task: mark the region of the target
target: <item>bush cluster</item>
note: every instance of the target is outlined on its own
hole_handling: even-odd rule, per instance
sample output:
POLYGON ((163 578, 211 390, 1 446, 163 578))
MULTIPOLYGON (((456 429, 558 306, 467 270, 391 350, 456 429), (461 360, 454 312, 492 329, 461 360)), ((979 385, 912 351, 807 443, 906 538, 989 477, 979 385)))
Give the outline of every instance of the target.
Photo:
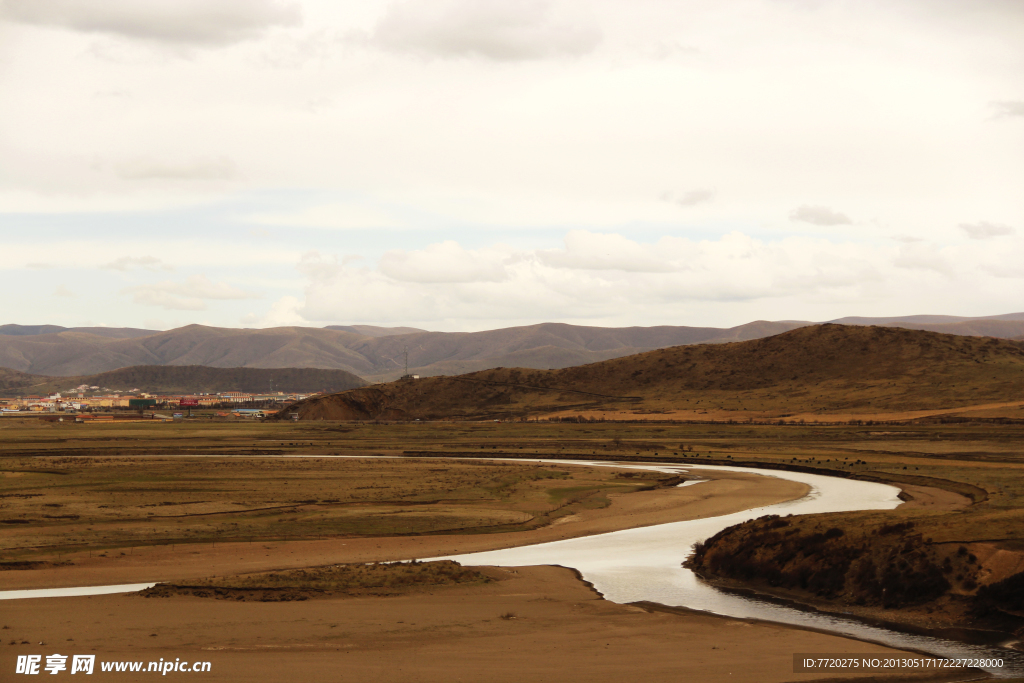
POLYGON ((875 529, 857 529, 855 533, 848 533, 839 527, 800 529, 787 519, 772 515, 727 529, 695 547, 691 566, 702 573, 787 589, 799 589, 827 599, 840 599, 857 604, 892 608, 928 602, 944 594, 950 587, 941 566, 919 535, 909 535, 914 523, 889 524, 875 529))

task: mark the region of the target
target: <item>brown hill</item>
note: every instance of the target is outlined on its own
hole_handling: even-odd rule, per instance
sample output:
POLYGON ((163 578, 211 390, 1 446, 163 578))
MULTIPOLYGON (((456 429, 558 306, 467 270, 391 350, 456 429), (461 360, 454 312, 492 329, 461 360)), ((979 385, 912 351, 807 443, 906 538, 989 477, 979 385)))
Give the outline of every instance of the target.
POLYGON ((138 390, 150 393, 172 394, 213 393, 227 391, 258 393, 282 391, 288 393, 304 393, 320 391, 336 392, 366 386, 367 381, 347 371, 304 368, 257 369, 253 368, 215 368, 203 366, 135 366, 93 375, 73 377, 43 377, 0 368, 0 388, 10 393, 32 393, 39 394, 57 392, 65 393, 82 384, 120 391, 138 390))
POLYGON ((495 369, 454 377, 438 377, 395 382, 304 401, 291 409, 305 419, 420 419, 517 417, 569 410, 641 410, 724 410, 777 415, 799 412, 852 413, 941 409, 992 402, 1024 400, 1024 346, 1021 342, 949 335, 890 327, 864 327, 827 324, 800 328, 767 338, 734 343, 679 346, 562 370, 495 369))
POLYGON ((37 383, 43 379, 35 375, 24 373, 6 368, 0 368, 0 391, 7 391, 17 389, 37 383))

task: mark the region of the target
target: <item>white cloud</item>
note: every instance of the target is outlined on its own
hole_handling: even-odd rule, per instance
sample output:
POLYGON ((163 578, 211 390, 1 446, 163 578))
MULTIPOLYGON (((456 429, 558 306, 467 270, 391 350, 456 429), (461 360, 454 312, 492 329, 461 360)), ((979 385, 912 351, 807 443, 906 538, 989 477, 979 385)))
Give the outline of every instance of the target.
POLYGON ((1024 117, 1024 101, 1002 101, 991 103, 996 110, 996 117, 1024 117))
POLYGON ((667 192, 662 196, 663 200, 671 202, 681 206, 688 207, 693 206, 711 201, 716 196, 716 191, 712 189, 696 189, 678 193, 667 192))
POLYGON ((161 307, 170 310, 186 310, 193 311, 206 310, 206 300, 237 300, 259 298, 258 294, 244 290, 222 282, 214 282, 203 275, 194 275, 181 282, 165 281, 148 285, 139 285, 123 289, 121 293, 129 293, 133 295, 133 301, 138 304, 161 307))
POLYGON ((282 299, 280 319, 317 324, 347 322, 416 324, 434 329, 481 329, 483 325, 506 326, 553 320, 603 325, 654 324, 698 324, 694 316, 701 315, 704 324, 735 324, 757 319, 829 319, 828 311, 878 315, 910 310, 933 310, 927 302, 942 299, 964 314, 979 313, 974 296, 984 291, 995 310, 1011 310, 1017 303, 1004 278, 1024 278, 1024 269, 1012 258, 973 242, 942 248, 927 242, 893 243, 842 242, 799 236, 770 242, 736 232, 709 241, 667 236, 648 244, 619 235, 574 231, 566 235, 564 248, 551 250, 513 250, 499 246, 468 250, 451 241, 408 252, 393 251, 378 269, 311 256, 301 266, 308 280, 304 299, 282 299), (424 268, 413 278, 394 263, 424 268), (445 269, 459 274, 443 278, 445 269))
POLYGON ((371 44, 389 50, 442 58, 463 57, 477 57, 500 61, 530 60, 548 57, 580 55, 590 52, 601 42, 601 31, 582 14, 564 16, 556 4, 547 0, 504 0, 497 2, 474 0, 401 0, 392 4, 365 40, 371 44))
POLYGON ((822 226, 831 226, 849 224, 853 222, 844 214, 823 206, 803 205, 791 212, 790 216, 790 220, 795 221, 800 221, 822 226))
POLYGON ((499 282, 508 278, 507 265, 516 258, 511 251, 500 246, 492 249, 466 250, 454 241, 447 241, 431 245, 423 250, 410 252, 398 250, 389 251, 380 259, 379 268, 381 273, 397 281, 427 283, 499 282))
POLYGON ((263 315, 251 313, 240 319, 242 326, 260 328, 290 326, 308 326, 308 321, 298 314, 298 309, 302 307, 302 302, 294 296, 284 296, 273 303, 269 311, 263 315))
POLYGON ((538 252, 536 258, 541 262, 552 267, 583 270, 619 270, 629 272, 668 272, 679 269, 669 260, 668 254, 656 245, 642 245, 617 234, 602 234, 579 230, 568 232, 565 238, 565 249, 538 252))
POLYGON ((934 245, 921 242, 906 243, 900 248, 898 256, 894 259, 893 264, 899 268, 918 270, 933 271, 951 278, 955 275, 955 270, 952 262, 941 253, 934 245))
POLYGON ((122 37, 171 43, 207 46, 226 45, 258 36, 270 27, 294 25, 301 20, 301 12, 298 3, 272 0, 6 0, 0 8, 0 16, 16 22, 66 28, 78 31, 112 34, 122 37))
POLYGON ((57 286, 53 293, 54 296, 68 298, 76 296, 66 285, 62 284, 57 286))
POLYGON ((973 224, 961 223, 958 227, 968 235, 971 239, 980 240, 989 239, 995 237, 1013 235, 1016 231, 1013 227, 1008 225, 991 223, 986 221, 981 221, 973 224))
POLYGON ((120 257, 111 262, 99 267, 105 269, 127 271, 136 268, 141 268, 149 270, 172 270, 173 268, 158 258, 146 255, 148 256, 126 256, 120 257))
POLYGON ((472 320, 580 320, 630 319, 641 311, 659 311, 659 320, 682 308, 803 298, 847 299, 855 292, 870 291, 897 276, 909 282, 919 277, 893 266, 881 267, 880 263, 904 257, 895 247, 880 248, 800 237, 769 244, 736 232, 715 240, 694 241, 677 237, 665 237, 652 244, 640 243, 619 235, 572 231, 566 236, 564 249, 513 251, 501 248, 466 250, 451 241, 413 252, 390 252, 379 268, 351 267, 314 258, 302 267, 310 280, 303 305, 294 310, 308 322, 359 321, 394 322, 472 320))
POLYGON ((132 180, 229 180, 237 177, 237 171, 234 163, 226 157, 212 158, 198 158, 179 163, 160 162, 145 156, 121 163, 116 166, 116 173, 122 178, 132 180))

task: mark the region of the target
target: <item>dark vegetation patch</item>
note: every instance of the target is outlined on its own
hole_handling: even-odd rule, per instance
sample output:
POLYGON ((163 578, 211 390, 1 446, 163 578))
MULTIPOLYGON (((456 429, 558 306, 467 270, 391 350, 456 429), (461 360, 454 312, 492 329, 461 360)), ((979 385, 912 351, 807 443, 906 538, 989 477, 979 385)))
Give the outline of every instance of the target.
POLYGON ((70 566, 74 564, 69 561, 11 561, 2 561, 0 564, 0 572, 5 571, 9 571, 28 570, 55 567, 70 566))
POLYGON ((187 596, 244 601, 275 602, 305 600, 318 597, 395 595, 423 588, 460 584, 484 584, 495 579, 477 570, 463 567, 454 561, 413 562, 342 564, 291 570, 208 578, 186 584, 160 584, 140 592, 143 597, 164 597, 187 596))
POLYGON ((1007 612, 1024 618, 1024 572, 1020 572, 998 582, 981 587, 977 592, 975 600, 977 611, 983 615, 995 611, 1007 612))
POLYGON ((726 529, 696 546, 688 565, 702 574, 737 580, 756 585, 806 592, 816 597, 857 605, 896 608, 919 605, 936 600, 951 591, 954 581, 967 590, 976 588, 977 563, 968 552, 960 554, 930 543, 917 532, 913 521, 835 526, 836 516, 794 519, 771 515, 726 529))

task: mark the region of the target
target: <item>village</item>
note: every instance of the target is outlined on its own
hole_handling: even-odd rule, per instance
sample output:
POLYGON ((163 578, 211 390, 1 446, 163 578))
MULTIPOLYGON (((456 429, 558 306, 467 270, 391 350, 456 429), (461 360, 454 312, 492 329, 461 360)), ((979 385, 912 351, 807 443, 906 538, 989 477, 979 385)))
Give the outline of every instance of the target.
POLYGON ((78 421, 124 418, 136 418, 141 414, 148 418, 161 419, 180 419, 196 411, 208 417, 234 417, 261 418, 277 413, 281 406, 316 395, 315 393, 293 393, 277 392, 257 394, 232 391, 179 395, 162 395, 142 392, 138 388, 123 392, 94 386, 80 385, 69 392, 44 395, 32 395, 12 397, 0 397, 0 417, 31 416, 59 418, 66 415, 75 415, 78 421), (176 411, 165 416, 154 411, 176 411))

